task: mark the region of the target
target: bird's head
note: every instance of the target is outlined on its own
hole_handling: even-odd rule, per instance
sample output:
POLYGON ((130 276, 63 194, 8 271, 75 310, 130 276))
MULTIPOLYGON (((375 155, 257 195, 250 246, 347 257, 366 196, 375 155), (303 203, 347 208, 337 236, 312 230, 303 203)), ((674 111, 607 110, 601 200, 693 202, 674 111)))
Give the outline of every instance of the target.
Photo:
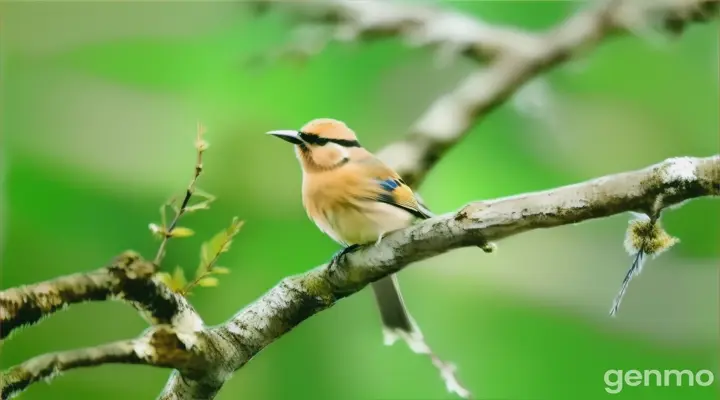
POLYGON ((327 118, 320 118, 308 122, 300 130, 277 130, 266 133, 277 137, 295 145, 297 154, 304 169, 310 171, 327 170, 336 168, 346 163, 350 160, 352 149, 361 147, 354 132, 343 121, 327 118))
POLYGON ((331 143, 353 147, 358 147, 356 135, 346 124, 338 120, 327 118, 321 118, 312 120, 306 124, 299 130, 278 130, 267 132, 269 134, 277 137, 296 145, 304 145, 308 147, 321 147, 331 143))

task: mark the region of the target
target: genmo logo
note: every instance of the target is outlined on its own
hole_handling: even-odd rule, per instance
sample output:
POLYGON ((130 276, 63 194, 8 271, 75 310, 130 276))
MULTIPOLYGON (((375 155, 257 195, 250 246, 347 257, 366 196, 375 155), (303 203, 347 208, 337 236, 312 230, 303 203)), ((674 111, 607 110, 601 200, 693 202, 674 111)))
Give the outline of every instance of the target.
POLYGON ((712 371, 705 369, 694 372, 690 370, 607 370, 604 375, 605 389, 607 393, 616 394, 622 391, 625 386, 629 386, 633 387, 642 386, 647 387, 651 386, 658 387, 677 387, 686 386, 691 387, 695 386, 706 387, 714 384, 714 375, 712 371))

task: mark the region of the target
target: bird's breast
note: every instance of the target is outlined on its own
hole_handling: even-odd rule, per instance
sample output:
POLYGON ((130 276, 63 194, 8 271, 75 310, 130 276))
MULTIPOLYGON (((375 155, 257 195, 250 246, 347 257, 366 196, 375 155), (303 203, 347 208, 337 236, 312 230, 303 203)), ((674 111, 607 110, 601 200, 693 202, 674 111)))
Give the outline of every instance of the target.
POLYGON ((308 214, 318 227, 322 231, 339 243, 346 245, 371 243, 376 241, 380 236, 395 230, 405 228, 412 223, 413 217, 410 213, 391 205, 370 200, 346 199, 338 201, 328 201, 328 199, 319 199, 315 202, 310 198, 307 208, 308 214))

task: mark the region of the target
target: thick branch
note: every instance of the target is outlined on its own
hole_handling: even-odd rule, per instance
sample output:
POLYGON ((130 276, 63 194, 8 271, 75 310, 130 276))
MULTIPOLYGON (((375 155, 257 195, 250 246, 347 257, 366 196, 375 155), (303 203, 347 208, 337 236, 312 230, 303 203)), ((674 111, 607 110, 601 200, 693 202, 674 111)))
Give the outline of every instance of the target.
POLYGON ((132 304, 143 316, 154 324, 170 324, 182 330, 194 331, 202 328, 203 322, 189 303, 183 297, 176 294, 163 285, 157 283, 151 279, 157 267, 133 252, 126 252, 114 260, 107 266, 91 272, 74 274, 43 282, 11 289, 0 292, 0 339, 5 339, 15 328, 35 324, 43 318, 72 304, 89 301, 102 301, 110 299, 122 299, 132 304))
MULTIPOLYGON (((439 216, 385 237, 378 245, 365 246, 343 258, 336 264, 320 266, 306 273, 285 279, 260 298, 222 325, 192 332, 163 325, 156 326, 136 340, 112 343, 92 348, 49 354, 37 357, 7 371, 0 381, 0 391, 4 399, 39 380, 49 378, 61 371, 108 363, 130 363, 172 368, 176 369, 159 399, 212 399, 235 370, 240 368, 265 347, 311 316, 334 305, 337 301, 360 290, 370 283, 394 273, 411 263, 441 254, 453 249, 497 240, 533 229, 554 227, 630 211, 652 213, 697 197, 720 195, 720 155, 706 158, 674 158, 641 170, 613 175, 551 190, 468 204, 457 212, 439 216)), ((113 265, 89 274, 77 275, 6 292, 3 299, 14 298, 6 293, 38 296, 43 287, 57 290, 58 282, 87 282, 77 287, 89 288, 83 294, 72 289, 57 296, 62 299, 92 300, 118 293, 124 293, 116 281, 100 271, 125 271, 122 277, 140 288, 140 281, 147 282, 150 288, 157 287, 142 267, 127 269, 132 265, 144 266, 150 264, 133 253, 125 253, 113 265), (87 278, 76 280, 80 277, 97 276, 97 282, 87 278)), ((152 289, 147 295, 153 299, 143 305, 169 305, 164 289, 152 289)), ((24 308, 15 306, 13 315, 22 315, 24 308)))
MULTIPOLYGON (((441 254, 453 249, 494 241, 534 229, 555 227, 631 211, 650 212, 656 207, 666 208, 697 197, 720 195, 720 155, 706 158, 674 158, 641 170, 613 175, 555 189, 492 200, 471 203, 456 212, 436 217, 406 229, 389 234, 377 245, 366 246, 346 256, 337 264, 320 266, 304 274, 286 278, 255 302, 245 308, 223 325, 212 328, 208 334, 217 338, 216 344, 229 349, 214 365, 224 365, 227 370, 217 372, 224 376, 241 367, 265 347, 311 316, 334 305, 337 301, 360 290, 370 283, 397 272, 409 264, 441 254)), ((220 389, 205 381, 201 391, 185 396, 164 398, 210 398, 220 389)), ((164 397, 177 392, 180 384, 186 394, 188 383, 176 378, 165 387, 164 397)), ((215 379, 219 386, 223 380, 215 379)))
POLYGON ((4 400, 10 398, 37 381, 51 379, 62 372, 78 368, 89 367, 112 363, 137 364, 168 368, 174 368, 182 371, 189 376, 195 376, 206 372, 207 365, 203 356, 193 349, 198 339, 192 334, 186 334, 178 333, 168 326, 161 325, 150 329, 146 334, 134 340, 120 341, 93 347, 46 354, 33 358, 4 372, 0 377, 0 398, 4 400))

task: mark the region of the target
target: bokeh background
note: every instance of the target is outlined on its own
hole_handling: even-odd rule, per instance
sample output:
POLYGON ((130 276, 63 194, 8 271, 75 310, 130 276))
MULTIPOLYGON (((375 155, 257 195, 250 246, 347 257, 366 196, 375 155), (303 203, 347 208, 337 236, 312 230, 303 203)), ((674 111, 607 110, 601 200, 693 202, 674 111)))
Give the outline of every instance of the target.
MULTIPOLYGON (((198 263, 199 245, 238 216, 247 223, 220 264, 232 268, 215 289, 198 288, 191 300, 209 324, 220 323, 285 277, 325 262, 338 247, 307 219, 300 200, 301 175, 290 146, 262 134, 269 129, 297 128, 315 116, 344 119, 373 151, 401 136, 438 95, 451 89, 475 65, 463 59, 442 67, 430 51, 410 48, 397 39, 370 43, 334 44, 306 62, 272 61, 263 65, 248 61, 276 51, 293 38, 288 19, 277 13, 254 18, 242 2, 73 3, 17 2, 1 4, 3 172, 2 289, 99 267, 126 248, 152 257, 158 245, 146 226, 159 220, 158 208, 169 196, 183 192, 193 170, 195 121, 206 123, 210 145, 199 187, 219 197, 210 210, 188 216, 182 224, 196 230, 196 237, 171 242, 165 268, 181 265, 190 275, 198 263)), ((622 245, 629 215, 528 233, 502 241, 496 255, 468 248, 418 263, 399 274, 406 302, 436 352, 458 364, 460 377, 480 399, 717 399, 718 386, 674 388, 625 387, 619 395, 606 394, 602 377, 607 369, 710 369, 718 376, 718 204, 702 198, 664 215, 664 226, 682 242, 649 264, 632 283, 617 319, 607 314, 630 260, 622 245)), ((437 213, 454 210, 467 202, 553 187, 648 165, 672 156, 708 156, 718 151, 718 51, 716 26, 692 27, 678 42, 657 36, 617 38, 533 82, 485 119, 438 164, 418 191, 437 213)), ((385 348, 371 292, 364 290, 309 320, 266 349, 229 381, 217 399, 452 399, 429 361, 400 344, 385 348)), ((119 303, 77 305, 17 334, 1 345, 0 364, 5 368, 42 353, 133 337, 147 326, 130 308, 119 303)), ((169 371, 146 367, 110 365, 65 374, 50 384, 35 384, 22 399, 152 399, 164 384, 169 371)), ((532 2, 454 1, 447 4, 490 22, 540 29, 552 26, 581 6, 573 2, 532 2)))

